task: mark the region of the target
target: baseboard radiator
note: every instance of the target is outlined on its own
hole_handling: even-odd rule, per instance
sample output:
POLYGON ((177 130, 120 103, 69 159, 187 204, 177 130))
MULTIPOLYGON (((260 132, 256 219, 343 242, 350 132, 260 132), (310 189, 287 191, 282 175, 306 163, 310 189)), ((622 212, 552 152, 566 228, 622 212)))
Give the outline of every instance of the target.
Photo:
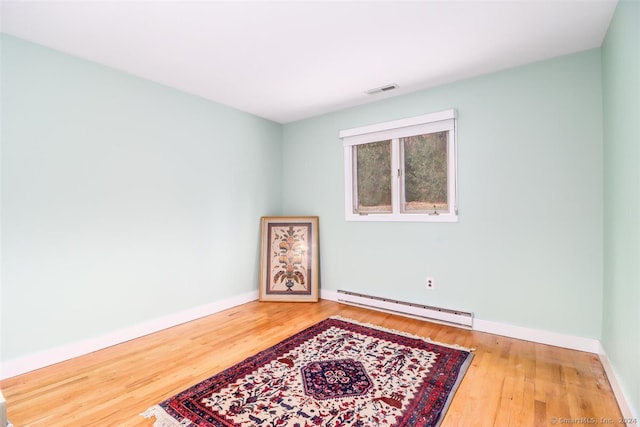
POLYGON ((342 290, 337 290, 338 301, 342 303, 358 306, 410 317, 469 329, 473 329, 473 313, 412 303, 368 295, 342 290))

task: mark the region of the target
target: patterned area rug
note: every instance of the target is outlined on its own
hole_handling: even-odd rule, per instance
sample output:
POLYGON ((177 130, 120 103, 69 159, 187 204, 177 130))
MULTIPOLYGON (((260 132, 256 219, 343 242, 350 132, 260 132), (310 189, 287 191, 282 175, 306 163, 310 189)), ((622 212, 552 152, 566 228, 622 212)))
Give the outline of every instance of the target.
POLYGON ((337 317, 325 320, 156 405, 141 415, 147 418, 156 417, 154 427, 191 426, 207 427, 234 426, 308 427, 315 426, 335 427, 412 426, 435 426, 439 424, 472 358, 471 351, 458 347, 435 344, 425 339, 337 317))

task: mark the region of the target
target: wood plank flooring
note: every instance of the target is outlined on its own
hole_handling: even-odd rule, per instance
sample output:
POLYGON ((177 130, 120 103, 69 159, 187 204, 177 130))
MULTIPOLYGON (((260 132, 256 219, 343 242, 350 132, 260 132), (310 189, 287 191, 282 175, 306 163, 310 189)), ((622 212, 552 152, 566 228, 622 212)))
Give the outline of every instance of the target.
POLYGON ((425 322, 326 301, 318 303, 278 303, 252 302, 188 323, 42 369, 0 381, 0 387, 7 400, 9 418, 16 427, 125 426, 152 426, 154 420, 138 416, 147 408, 329 316, 338 315, 430 338, 437 341, 475 348, 475 357, 444 419, 443 426, 548 426, 556 424, 585 424, 570 421, 612 419, 616 424, 621 415, 599 359, 596 355, 425 322))

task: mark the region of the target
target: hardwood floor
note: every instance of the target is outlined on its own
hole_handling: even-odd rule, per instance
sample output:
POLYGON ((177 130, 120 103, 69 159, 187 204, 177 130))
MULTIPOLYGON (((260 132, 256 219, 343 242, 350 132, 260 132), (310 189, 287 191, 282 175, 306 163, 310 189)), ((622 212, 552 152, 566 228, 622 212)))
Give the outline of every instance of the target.
POLYGON ((444 419, 443 426, 547 426, 557 424, 585 424, 589 420, 612 419, 616 425, 621 414, 597 355, 424 322, 326 301, 318 303, 250 303, 65 362, 1 381, 0 386, 7 400, 9 420, 17 427, 42 426, 152 426, 154 420, 138 416, 147 408, 327 317, 338 314, 345 317, 427 337, 437 341, 475 348, 475 356, 444 419))

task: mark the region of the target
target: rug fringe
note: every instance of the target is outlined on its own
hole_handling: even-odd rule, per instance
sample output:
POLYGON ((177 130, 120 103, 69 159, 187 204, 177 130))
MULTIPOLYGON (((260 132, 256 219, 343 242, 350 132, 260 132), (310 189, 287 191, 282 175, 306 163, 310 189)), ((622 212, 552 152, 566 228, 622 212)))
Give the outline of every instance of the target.
POLYGON ((179 421, 172 417, 159 405, 155 405, 139 415, 143 417, 148 419, 153 417, 157 418, 152 427, 184 427, 192 425, 192 422, 186 418, 181 421, 179 421))
POLYGON ((455 344, 451 344, 435 341, 428 337, 424 337, 401 331, 365 322, 361 322, 353 319, 347 318, 339 315, 335 315, 330 317, 330 318, 364 326, 382 331, 388 332, 407 337, 422 340, 429 343, 463 351, 474 352, 476 348, 469 348, 455 344))

